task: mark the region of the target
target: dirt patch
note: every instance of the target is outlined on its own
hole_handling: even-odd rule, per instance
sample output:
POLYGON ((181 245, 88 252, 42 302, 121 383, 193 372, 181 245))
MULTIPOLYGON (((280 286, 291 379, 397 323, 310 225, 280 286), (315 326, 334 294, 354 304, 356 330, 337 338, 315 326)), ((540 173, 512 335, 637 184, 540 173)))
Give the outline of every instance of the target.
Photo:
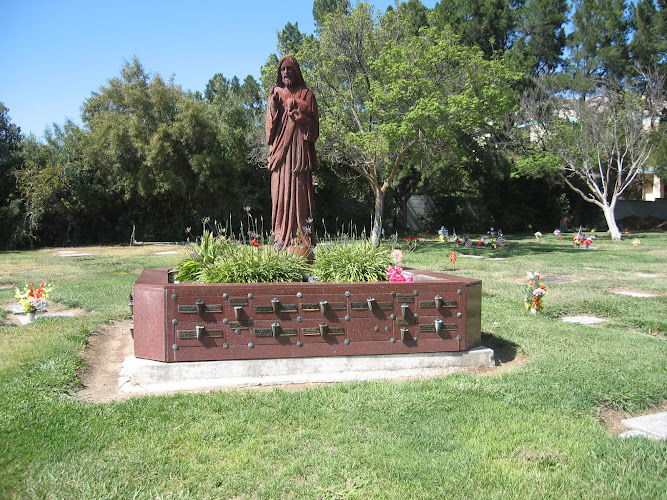
POLYGON ((495 367, 489 367, 481 366, 472 370, 471 373, 482 375, 496 375, 510 369, 515 369, 527 365, 530 361, 529 357, 517 352, 515 346, 498 345, 486 341, 482 343, 486 347, 493 349, 494 353, 495 367))
POLYGON ((620 422, 624 419, 636 417, 651 414, 665 412, 667 411, 667 400, 664 400, 656 406, 641 412, 631 413, 625 413, 609 405, 603 405, 598 408, 598 419, 601 423, 605 424, 610 432, 614 434, 620 434, 629 430, 620 422))
POLYGON ((80 374, 84 387, 79 393, 79 397, 87 401, 96 402, 105 402, 130 398, 131 394, 120 392, 118 380, 121 366, 126 357, 133 355, 133 344, 130 331, 133 321, 128 319, 103 328, 99 334, 90 336, 88 340, 88 345, 84 353, 85 367, 80 374))

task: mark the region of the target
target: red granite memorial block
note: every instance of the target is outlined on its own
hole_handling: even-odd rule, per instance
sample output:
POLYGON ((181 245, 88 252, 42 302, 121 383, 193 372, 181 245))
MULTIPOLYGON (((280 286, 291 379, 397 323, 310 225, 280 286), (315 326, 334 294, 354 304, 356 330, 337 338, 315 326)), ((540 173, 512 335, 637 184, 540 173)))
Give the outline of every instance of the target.
POLYGON ((411 269, 415 282, 200 284, 170 282, 169 269, 145 269, 134 286, 134 352, 136 357, 166 362, 217 360, 446 352, 467 350, 478 345, 481 339, 481 280, 411 269))

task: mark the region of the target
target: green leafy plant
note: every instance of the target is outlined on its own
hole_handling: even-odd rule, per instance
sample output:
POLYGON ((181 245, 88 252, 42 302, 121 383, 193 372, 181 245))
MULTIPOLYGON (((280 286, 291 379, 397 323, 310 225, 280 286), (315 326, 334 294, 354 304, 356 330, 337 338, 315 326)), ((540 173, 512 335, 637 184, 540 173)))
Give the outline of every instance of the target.
POLYGON ((233 253, 236 243, 229 240, 223 231, 215 232, 206 228, 205 222, 202 235, 189 249, 189 256, 179 262, 174 269, 175 279, 178 281, 188 281, 201 282, 201 275, 209 269, 214 266, 217 259, 233 253))
POLYGON ((306 261, 302 257, 279 251, 267 246, 257 247, 253 246, 236 244, 229 247, 229 251, 217 258, 213 265, 206 266, 196 273, 195 281, 209 283, 241 283, 264 282, 299 282, 303 280, 308 268, 306 261))
POLYGON ((319 245, 316 250, 316 258, 312 266, 312 274, 317 281, 344 282, 381 281, 387 279, 387 268, 392 265, 391 251, 388 247, 375 245, 369 240, 347 243, 338 243, 319 245))

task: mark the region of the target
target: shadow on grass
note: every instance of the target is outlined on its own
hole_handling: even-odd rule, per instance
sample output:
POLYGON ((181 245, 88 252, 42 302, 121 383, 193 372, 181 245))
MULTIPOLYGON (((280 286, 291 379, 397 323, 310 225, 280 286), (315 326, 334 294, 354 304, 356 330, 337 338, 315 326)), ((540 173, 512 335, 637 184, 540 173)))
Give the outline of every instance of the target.
POLYGON ((430 254, 448 254, 455 251, 459 255, 468 255, 483 256, 489 258, 507 258, 539 254, 578 254, 584 252, 594 252, 595 250, 577 248, 573 245, 569 243, 537 242, 510 242, 503 248, 478 248, 475 246, 468 248, 461 246, 457 247, 453 244, 449 243, 429 242, 423 242, 418 246, 417 253, 430 254))
POLYGON ((517 355, 519 345, 502 337, 497 336, 487 332, 482 332, 481 337, 483 346, 493 349, 496 367, 513 361, 517 355))

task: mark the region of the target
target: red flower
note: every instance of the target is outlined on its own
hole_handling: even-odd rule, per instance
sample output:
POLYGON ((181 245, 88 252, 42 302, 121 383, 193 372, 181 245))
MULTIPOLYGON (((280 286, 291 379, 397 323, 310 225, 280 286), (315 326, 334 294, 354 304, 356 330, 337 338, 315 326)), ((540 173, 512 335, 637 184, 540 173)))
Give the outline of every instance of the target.
POLYGON ((258 242, 256 238, 253 238, 253 240, 251 242, 252 245, 256 247, 257 247, 261 246, 259 242, 258 242))
POLYGON ((479 246, 483 245, 483 242, 482 241, 478 241, 477 245, 479 246))

